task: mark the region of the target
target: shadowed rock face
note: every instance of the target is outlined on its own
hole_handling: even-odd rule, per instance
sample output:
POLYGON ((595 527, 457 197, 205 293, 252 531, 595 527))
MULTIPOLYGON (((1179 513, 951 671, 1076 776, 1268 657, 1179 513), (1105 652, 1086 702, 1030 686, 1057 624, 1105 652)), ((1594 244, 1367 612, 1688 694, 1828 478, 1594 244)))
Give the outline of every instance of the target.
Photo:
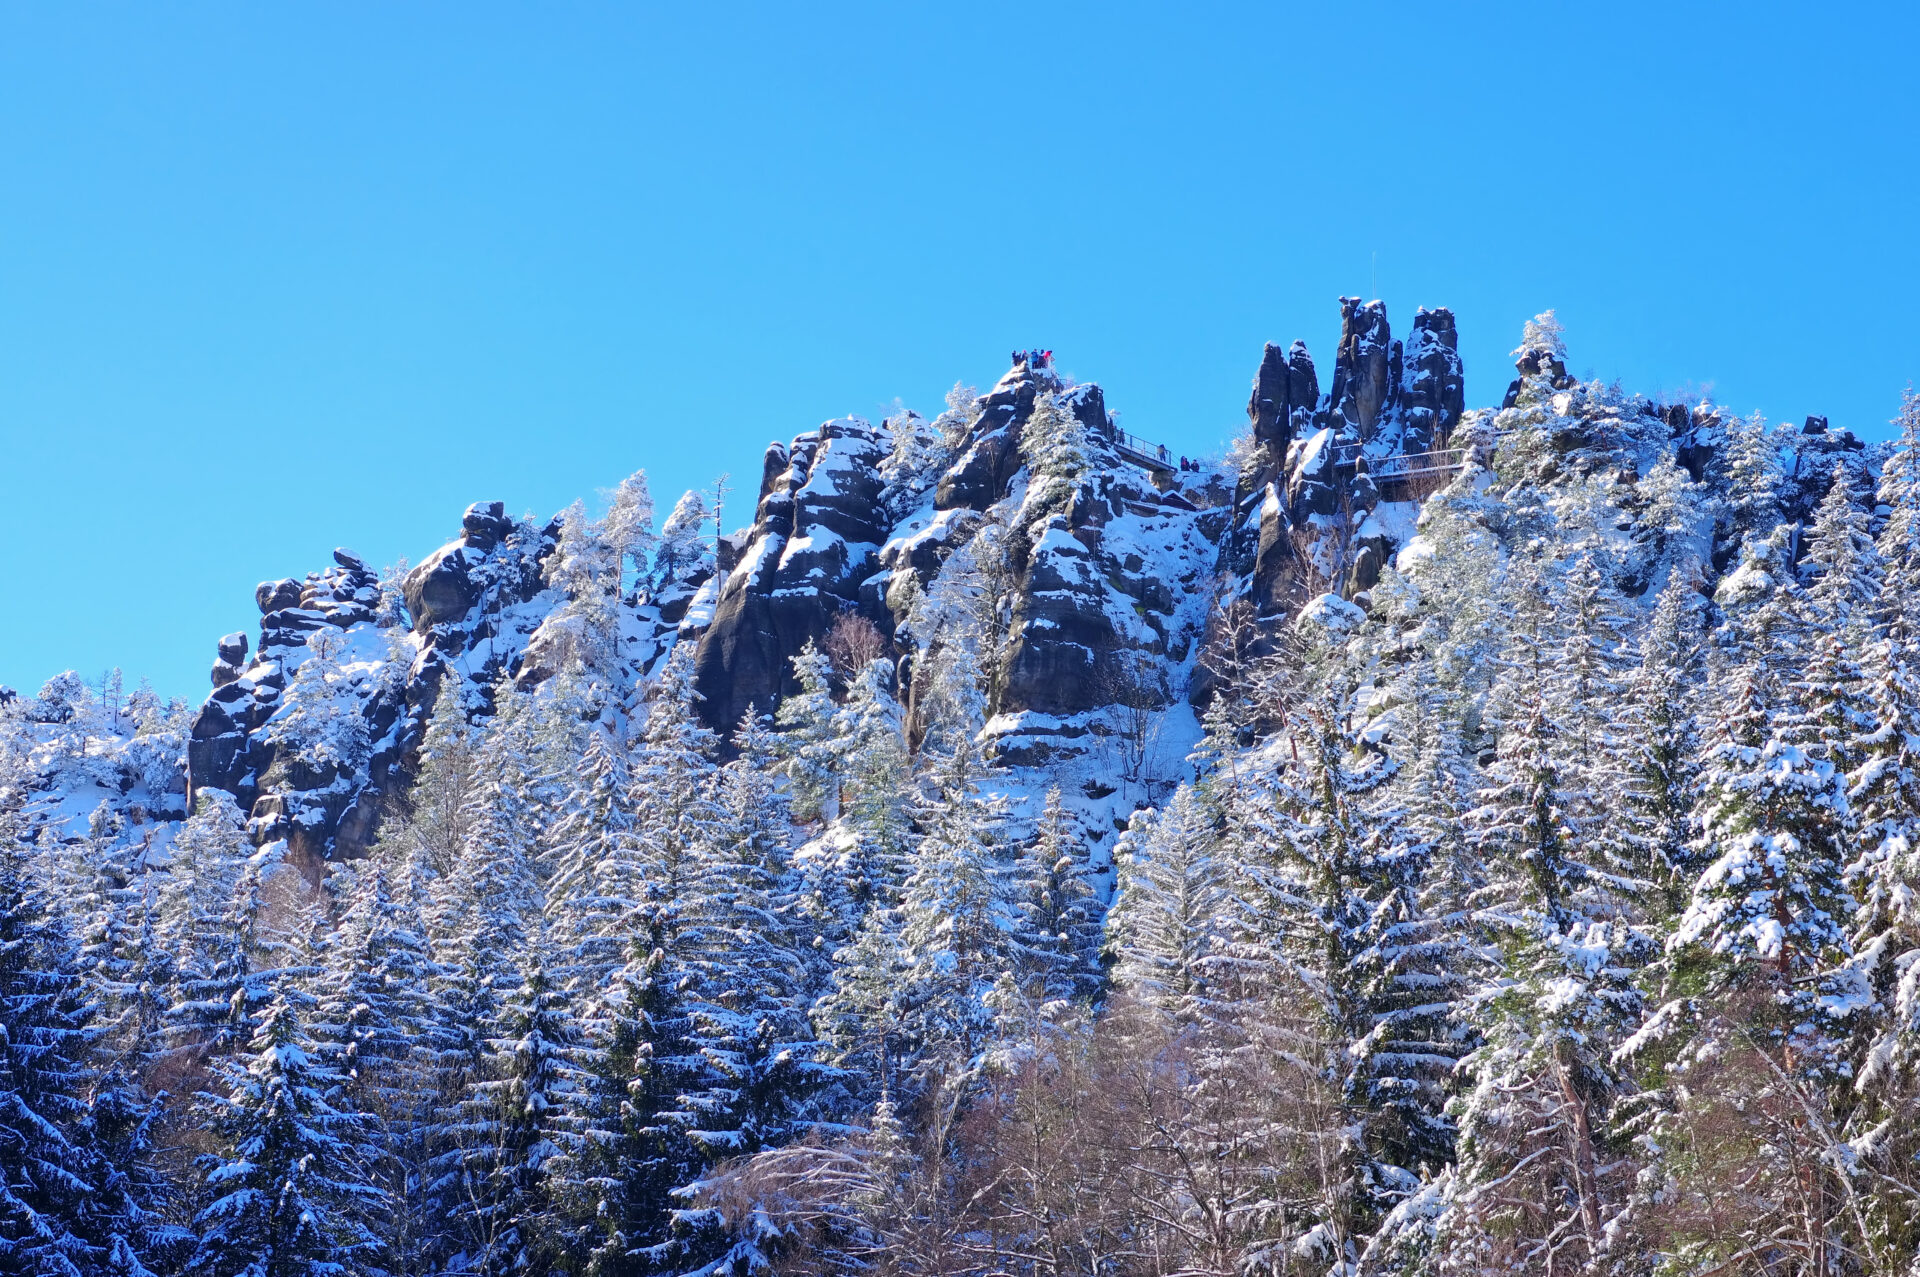
POLYGON ((1465 409, 1464 374, 1458 351, 1458 334, 1453 314, 1448 309, 1421 309, 1417 312, 1404 348, 1395 342, 1393 384, 1395 396, 1394 407, 1401 433, 1398 450, 1404 454, 1415 454, 1443 447, 1465 409))
POLYGON ((1360 298, 1340 298, 1342 313, 1342 330, 1327 407, 1316 424, 1324 428, 1331 427, 1342 437, 1366 443, 1374 437, 1394 384, 1390 378, 1394 348, 1384 302, 1361 303, 1360 298))
MULTIPOLYGON (((1148 473, 1122 461, 1100 387, 1067 385, 1050 366, 1022 358, 976 402, 952 462, 898 524, 885 503, 889 433, 856 418, 837 419, 766 450, 753 522, 671 581, 650 581, 625 600, 616 679, 641 676, 674 642, 696 644, 695 677, 707 719, 725 732, 747 711, 770 712, 792 688, 791 659, 855 610, 893 634, 914 591, 932 587, 952 555, 992 522, 1005 529, 1012 598, 990 732, 1008 761, 1037 761, 1064 744, 1100 734, 1099 718, 1122 700, 1162 705, 1175 694, 1199 637, 1211 574, 1225 566, 1268 616, 1290 612, 1310 561, 1354 591, 1371 585, 1394 548, 1384 533, 1359 527, 1382 497, 1368 470, 1391 456, 1441 447, 1460 418, 1465 394, 1451 312, 1420 310, 1404 343, 1394 340, 1383 305, 1345 298, 1331 384, 1326 395, 1304 344, 1265 347, 1247 406, 1255 449, 1233 490, 1185 469, 1148 473), (1085 475, 1035 506, 1027 434, 1037 403, 1050 394, 1084 427, 1088 464, 1085 475)), ((468 508, 458 538, 428 556, 398 584, 413 631, 380 678, 357 687, 373 754, 362 776, 342 779, 281 758, 264 733, 314 632, 331 626, 367 649, 398 611, 393 593, 344 550, 327 572, 260 585, 261 635, 250 656, 245 635, 223 638, 190 745, 191 787, 229 789, 251 815, 256 839, 286 838, 310 858, 356 855, 370 843, 383 797, 408 774, 442 680, 455 675, 470 713, 488 713, 496 679, 533 689, 566 657, 564 600, 542 578, 559 530, 513 520, 497 501, 468 508)), ((1837 446, 1833 437, 1814 435, 1808 453, 1837 446)))
POLYGON ((745 548, 720 593, 712 624, 701 638, 696 658, 696 682, 705 715, 718 728, 731 729, 746 711, 769 712, 780 696, 793 689, 790 660, 810 641, 821 642, 836 618, 856 606, 860 585, 877 568, 877 555, 888 533, 880 495, 884 485, 878 468, 888 449, 883 434, 857 417, 828 422, 787 445, 771 444, 765 460, 761 493, 745 548))
POLYGON ((1311 358, 1304 343, 1296 341, 1284 352, 1277 344, 1267 343, 1247 408, 1255 441, 1283 456, 1293 438, 1311 428, 1311 417, 1319 402, 1318 381, 1311 358))
POLYGON ((1382 495, 1369 473, 1387 459, 1444 448, 1464 409, 1464 378, 1454 317, 1448 309, 1418 310, 1405 344, 1393 338, 1384 303, 1341 298, 1342 331, 1328 395, 1318 400, 1313 364, 1304 346, 1296 341, 1283 360, 1277 345, 1266 346, 1247 411, 1258 450, 1239 479, 1234 526, 1222 551, 1222 565, 1249 576, 1249 594, 1265 616, 1286 612, 1304 600, 1299 594, 1311 580, 1316 589, 1330 580, 1361 590, 1376 581, 1384 559, 1384 542, 1368 547, 1362 529, 1382 495))
POLYGON ((413 638, 405 654, 394 654, 380 627, 397 619, 376 575, 350 551, 336 550, 334 565, 304 579, 263 582, 256 591, 262 629, 249 664, 244 634, 222 638, 212 676, 214 691, 193 719, 188 748, 189 797, 210 788, 226 789, 249 816, 249 832, 257 844, 284 838, 294 861, 310 868, 325 859, 357 856, 372 843, 385 794, 403 779, 443 677, 452 669, 471 684, 471 700, 484 709, 495 677, 510 665, 524 636, 502 628, 502 615, 541 592, 539 563, 553 543, 551 528, 544 535, 506 518, 500 502, 470 506, 459 538, 440 549, 407 575, 400 588, 413 622, 413 638), (399 678, 362 678, 355 686, 372 753, 355 776, 311 767, 268 739, 264 728, 283 703, 294 669, 305 659, 313 635, 331 627, 359 654, 406 661, 399 678))

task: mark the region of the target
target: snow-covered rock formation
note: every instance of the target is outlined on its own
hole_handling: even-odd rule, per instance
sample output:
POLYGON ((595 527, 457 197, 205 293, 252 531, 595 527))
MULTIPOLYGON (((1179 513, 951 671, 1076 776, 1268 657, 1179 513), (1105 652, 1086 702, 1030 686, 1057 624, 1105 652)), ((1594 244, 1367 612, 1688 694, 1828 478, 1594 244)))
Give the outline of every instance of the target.
MULTIPOLYGON (((1098 385, 1065 382, 1043 355, 1023 351, 989 392, 954 403, 935 426, 910 413, 880 424, 844 417, 767 448, 752 523, 721 537, 702 493, 683 498, 637 572, 620 567, 603 616, 569 594, 605 568, 556 574, 567 518, 536 525, 491 501, 466 510, 458 537, 389 581, 344 549, 325 570, 259 586, 260 633, 220 639, 209 696, 190 721, 179 807, 214 788, 233 796, 258 844, 281 840, 303 865, 361 855, 414 769, 429 713, 448 678, 466 714, 488 715, 502 685, 536 689, 601 645, 595 675, 610 684, 644 679, 677 644, 692 644, 703 715, 726 734, 747 714, 770 715, 797 689, 794 659, 849 617, 869 622, 896 663, 898 693, 911 713, 957 658, 984 676, 979 738, 1002 763, 1027 767, 1135 749, 1144 724, 1171 740, 1189 739, 1215 679, 1202 654, 1222 607, 1245 599, 1269 641, 1312 601, 1336 598, 1365 611, 1384 573, 1417 577, 1422 513, 1436 492, 1471 492, 1494 474, 1585 492, 1602 478, 1619 488, 1618 586, 1632 598, 1657 589, 1679 538, 1717 574, 1734 571, 1751 523, 1736 505, 1713 526, 1654 533, 1665 487, 1686 481, 1716 492, 1763 463, 1776 489, 1778 519, 1806 524, 1839 461, 1862 484, 1872 461, 1859 439, 1816 418, 1794 433, 1726 419, 1709 405, 1660 404, 1571 378, 1556 332, 1529 333, 1500 409, 1467 412, 1454 316, 1446 308, 1418 311, 1404 340, 1394 337, 1384 305, 1346 297, 1327 390, 1304 343, 1267 346, 1254 375, 1245 441, 1225 463, 1189 466, 1144 453, 1118 431, 1098 385), (1655 474, 1654 457, 1670 453, 1677 470, 1655 474)), ((1321 601, 1314 616, 1347 617, 1321 601)))

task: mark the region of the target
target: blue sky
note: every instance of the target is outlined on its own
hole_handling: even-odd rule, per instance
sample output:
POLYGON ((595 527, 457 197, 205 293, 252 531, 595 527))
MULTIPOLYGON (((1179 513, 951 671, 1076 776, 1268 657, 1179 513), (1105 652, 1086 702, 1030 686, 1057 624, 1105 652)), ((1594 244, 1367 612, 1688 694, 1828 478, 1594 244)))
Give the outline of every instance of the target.
POLYGON ((1643 390, 1704 389, 1733 408, 1789 419, 1816 412, 1877 436, 1920 367, 1919 97, 1914 6, 1632 5, 1198 5, 26 5, 0 4, 0 460, 7 514, 0 542, 0 681, 30 691, 59 669, 119 666, 168 693, 199 697, 218 634, 255 625, 254 582, 322 567, 335 544, 382 564, 432 551, 478 498, 546 514, 646 466, 661 504, 725 471, 750 490, 764 445, 835 415, 880 413, 897 398, 931 413, 954 380, 990 384, 1014 346, 1050 346, 1066 371, 1103 384, 1128 429, 1201 453, 1237 430, 1262 341, 1301 338, 1328 364, 1341 293, 1383 296, 1400 331, 1418 305, 1450 305, 1460 318, 1470 403, 1498 400, 1521 322, 1550 305, 1565 323, 1574 369, 1643 390))

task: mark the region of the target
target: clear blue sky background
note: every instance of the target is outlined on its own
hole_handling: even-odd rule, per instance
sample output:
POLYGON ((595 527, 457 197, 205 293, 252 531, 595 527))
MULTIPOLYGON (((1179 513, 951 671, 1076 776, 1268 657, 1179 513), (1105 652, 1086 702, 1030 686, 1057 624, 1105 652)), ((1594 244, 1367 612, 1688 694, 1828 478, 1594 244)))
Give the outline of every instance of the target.
POLYGON ((1575 370, 1651 392, 1690 387, 1776 419, 1815 413, 1878 436, 1920 363, 1915 6, 1543 5, 1107 4, 3 5, 0 16, 0 681, 30 691, 62 667, 150 676, 162 692, 199 697, 218 634, 255 625, 254 583, 319 567, 343 543, 378 564, 429 553, 476 498, 546 514, 646 466, 661 503, 731 470, 745 518, 763 446, 837 414, 882 412, 897 397, 930 413, 954 380, 990 384, 1013 346, 1050 346, 1068 372, 1103 383, 1129 429, 1201 453, 1237 429, 1262 341, 1304 338, 1326 367, 1342 292, 1383 296, 1400 331, 1417 305, 1450 305, 1460 318, 1471 403, 1497 401, 1522 320, 1551 305, 1565 322, 1575 370))

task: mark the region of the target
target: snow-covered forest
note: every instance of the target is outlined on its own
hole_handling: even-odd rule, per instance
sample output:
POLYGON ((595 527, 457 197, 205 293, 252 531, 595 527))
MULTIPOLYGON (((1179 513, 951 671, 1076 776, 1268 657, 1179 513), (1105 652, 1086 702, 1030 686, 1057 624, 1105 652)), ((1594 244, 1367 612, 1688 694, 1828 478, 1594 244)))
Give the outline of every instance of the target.
POLYGON ((546 523, 476 504, 448 547, 381 574, 344 550, 326 570, 260 586, 261 635, 222 638, 210 698, 195 707, 72 675, 0 701, 0 1273, 301 1277, 340 1274, 832 1275, 1891 1274, 1920 1267, 1920 398, 1910 394, 1888 444, 1575 379, 1551 314, 1528 325, 1502 406, 1467 410, 1450 313, 1424 311, 1397 341, 1380 306, 1349 301, 1328 392, 1302 345, 1266 348, 1243 437, 1224 458, 1160 464, 1119 432, 1100 395, 1030 351, 985 395, 958 386, 940 415, 834 421, 769 450, 751 524, 726 532, 719 493, 690 493, 659 519, 642 474, 546 523))

